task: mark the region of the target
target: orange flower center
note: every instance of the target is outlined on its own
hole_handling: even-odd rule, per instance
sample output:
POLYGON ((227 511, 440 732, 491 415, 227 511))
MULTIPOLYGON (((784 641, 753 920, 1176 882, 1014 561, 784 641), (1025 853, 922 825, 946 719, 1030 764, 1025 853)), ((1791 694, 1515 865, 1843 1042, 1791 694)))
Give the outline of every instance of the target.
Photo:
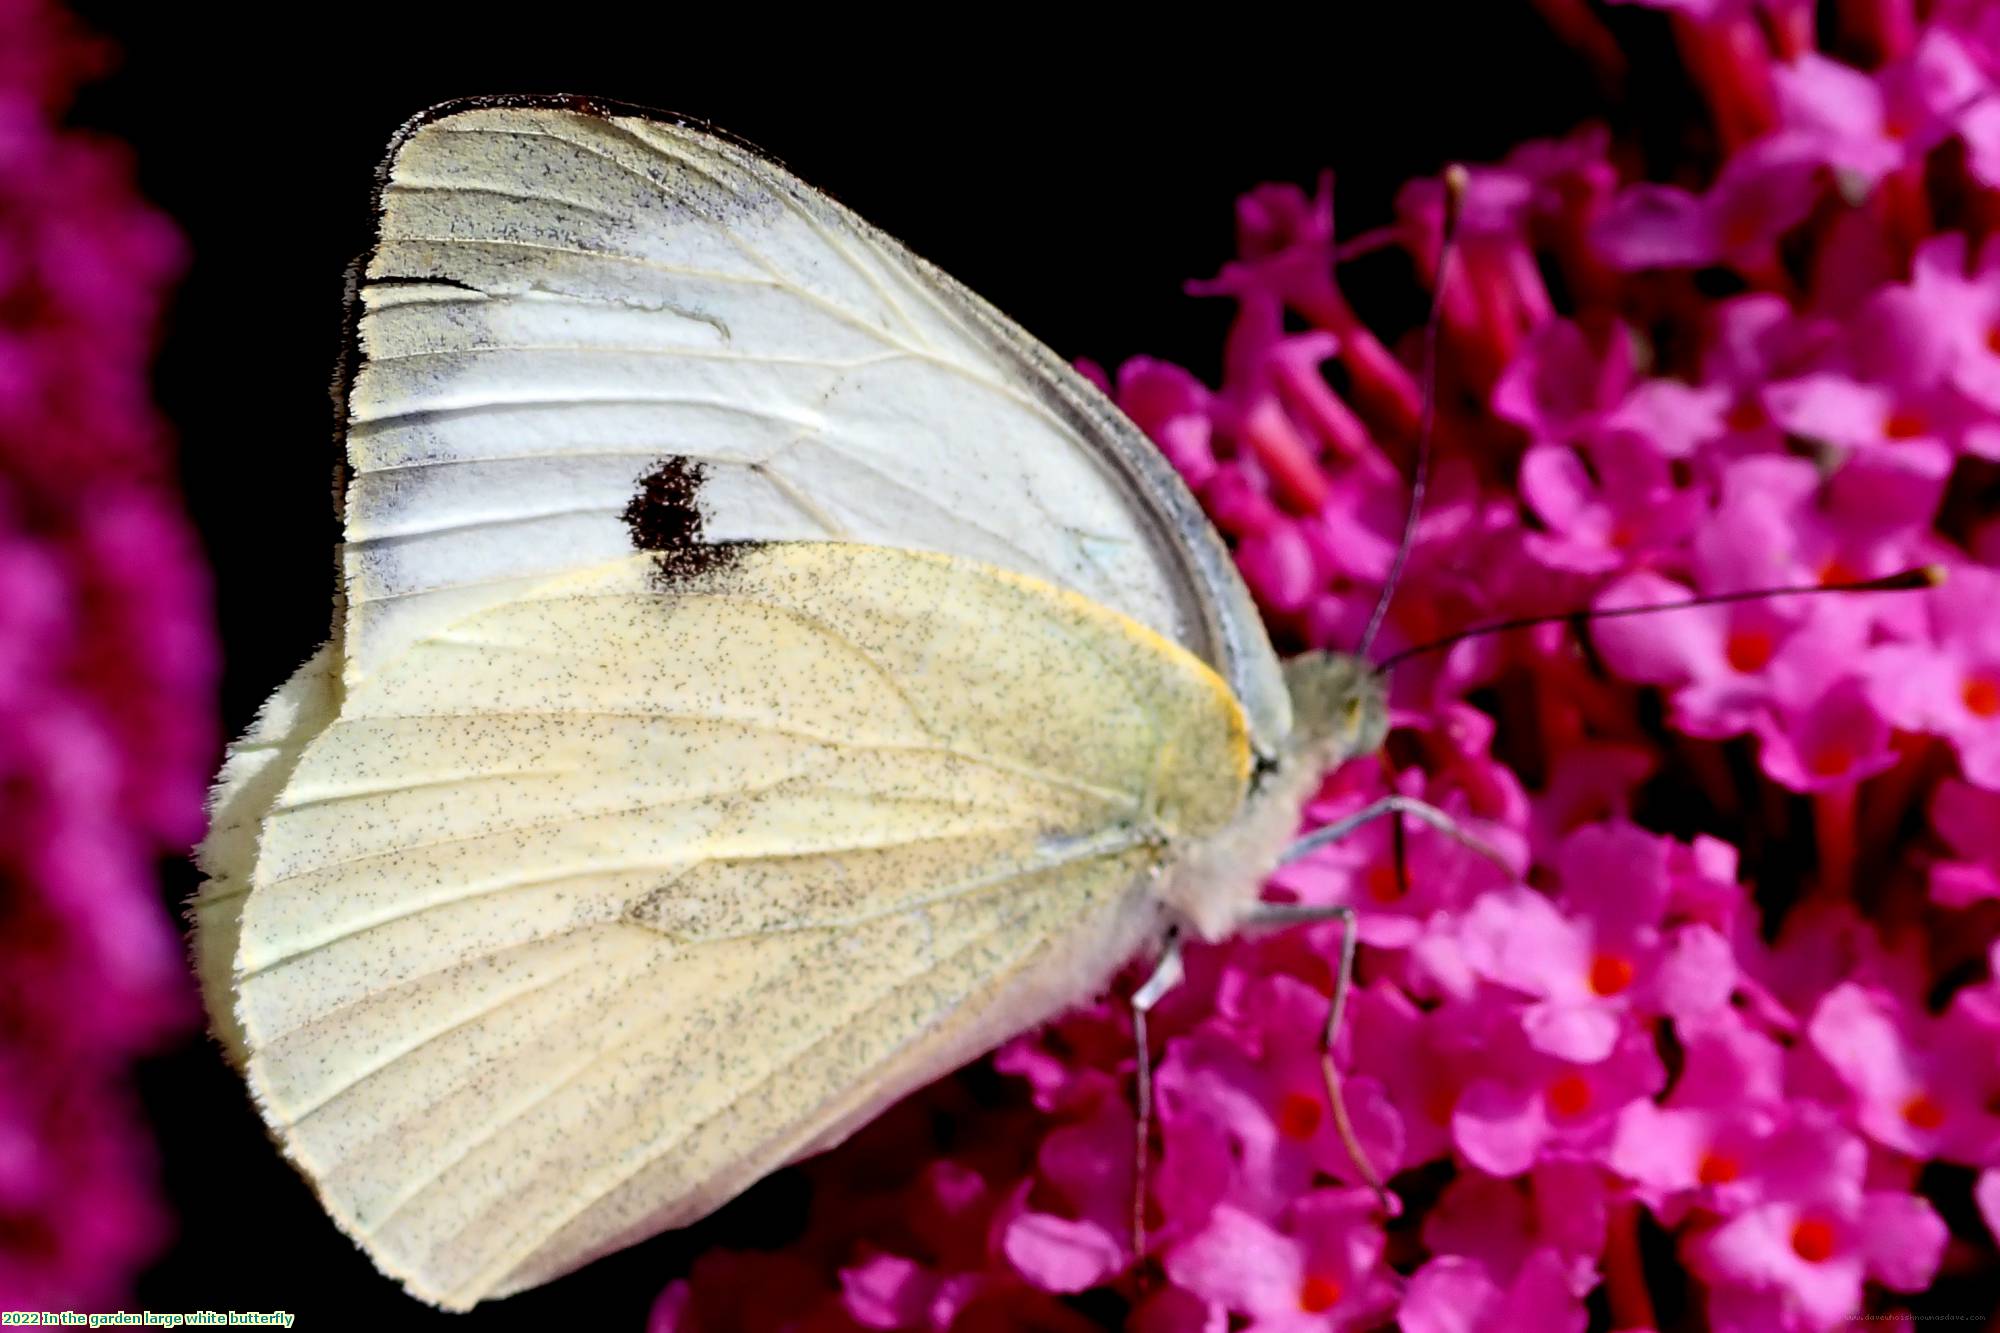
POLYGON ((1743 673, 1755 672, 1768 664, 1775 652, 1775 642, 1770 632, 1759 629, 1733 630, 1727 640, 1725 650, 1727 660, 1732 668, 1743 673))
POLYGON ((1945 1108, 1927 1093, 1921 1092, 1910 1098, 1903 1106, 1901 1113, 1906 1122, 1914 1128, 1925 1131, 1933 1131, 1941 1127, 1946 1117, 1945 1108))
POLYGON ((2000 714, 2000 682, 1989 676, 1977 675, 1967 680, 1963 688, 1962 697, 1967 710, 1978 717, 1989 718, 2000 714))
POLYGON ((1819 1263, 1831 1258, 1836 1248, 1836 1234, 1832 1223, 1820 1218, 1809 1217, 1801 1219, 1795 1226, 1792 1235, 1792 1247, 1797 1254, 1808 1262, 1819 1263))
POLYGON ((1285 1094, 1280 1100, 1277 1110, 1277 1123, 1281 1134, 1291 1139, 1300 1140, 1311 1138, 1319 1127, 1322 1113, 1319 1097, 1304 1093, 1295 1092, 1285 1094))
POLYGON ((1393 864, 1386 862, 1380 862, 1370 865, 1364 875, 1364 892, 1371 901, 1385 905, 1394 904, 1403 897, 1403 888, 1393 864))
POLYGON ((1857 757, 1852 748, 1838 742, 1833 742, 1816 749, 1809 758, 1809 769, 1815 776, 1831 778, 1840 776, 1848 772, 1854 765, 1857 757))
POLYGON ((1546 1096, 1549 1107, 1559 1116, 1574 1117, 1588 1109, 1592 1100, 1591 1087, 1582 1075, 1572 1072, 1558 1078, 1547 1086, 1546 1096))
POLYGON ((1620 993, 1630 986, 1635 977, 1635 967, 1631 960, 1616 954, 1599 954, 1593 960, 1590 971, 1590 986, 1598 996, 1612 996, 1620 993))
POLYGON ((1305 1279, 1300 1289, 1299 1304, 1302 1311, 1309 1313, 1318 1313, 1328 1310, 1338 1303, 1343 1293, 1340 1283, 1331 1277, 1312 1275, 1305 1279))
POLYGON ((1818 577, 1821 585, 1833 585, 1859 581, 1862 576, 1836 556, 1828 561, 1821 567, 1818 577))
POLYGON ((1704 1154, 1698 1169, 1698 1179, 1703 1185, 1714 1186, 1730 1183, 1738 1179, 1741 1173, 1741 1165, 1734 1157, 1712 1150, 1704 1154))
POLYGON ((1883 432, 1888 439, 1905 440, 1919 437, 1930 433, 1930 423, 1924 414, 1914 409, 1900 408, 1891 412, 1884 421, 1883 432))

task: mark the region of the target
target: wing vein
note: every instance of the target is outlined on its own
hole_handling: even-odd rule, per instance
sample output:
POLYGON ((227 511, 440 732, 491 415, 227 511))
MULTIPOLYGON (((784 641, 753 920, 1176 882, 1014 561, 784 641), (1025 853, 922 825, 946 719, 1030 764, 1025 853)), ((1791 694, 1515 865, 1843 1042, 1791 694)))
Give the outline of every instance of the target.
MULTIPOLYGON (((805 1055, 846 1032, 851 1018, 842 1018, 816 1037, 789 1051, 773 1064, 772 1069, 723 1107, 690 1126, 680 1135, 652 1146, 633 1163, 620 1169, 614 1176, 564 1207, 557 1216, 533 1222, 526 1238, 474 1278, 475 1288, 482 1288, 509 1271, 541 1243, 692 1134, 725 1115, 742 1102, 744 1096, 757 1093, 805 1055)), ((872 994, 858 1012, 863 1012, 887 997, 917 984, 935 972, 942 964, 956 958, 996 934, 997 925, 971 937, 945 957, 935 959, 916 975, 872 994)), ((996 979, 996 984, 1014 976, 1022 965, 1018 960, 996 979)), ((913 1034, 897 1049, 903 1049, 924 1036, 922 1031, 913 1034)))
MULTIPOLYGON (((290 1123, 295 1127, 345 1094, 383 1071, 449 1035, 485 1018, 527 997, 544 991, 596 961, 586 953, 582 959, 550 976, 492 999, 470 1013, 439 1028, 404 1046, 328 1090, 324 1090, 304 1108, 293 1112, 290 1123)), ((333 1009, 300 1026, 307 1026, 341 1010, 333 1009)), ((277 1038, 267 1038, 267 1045, 277 1038)))

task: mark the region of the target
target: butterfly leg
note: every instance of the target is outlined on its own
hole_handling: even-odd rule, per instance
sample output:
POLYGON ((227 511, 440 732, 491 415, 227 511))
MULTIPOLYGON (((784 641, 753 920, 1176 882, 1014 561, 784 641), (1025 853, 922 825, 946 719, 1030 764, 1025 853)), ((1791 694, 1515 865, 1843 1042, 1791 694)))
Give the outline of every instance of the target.
MULTIPOLYGON (((1341 952, 1328 1018, 1321 1040, 1322 1072, 1338 1135, 1365 1184, 1373 1191, 1385 1213, 1392 1207, 1390 1194, 1357 1138, 1341 1090, 1340 1076, 1334 1060, 1334 1046, 1343 1025, 1345 1007, 1352 984, 1357 944, 1357 916, 1350 906, 1264 903, 1246 920, 1246 926, 1278 927, 1337 919, 1342 925, 1341 952)), ((1421 800, 1397 794, 1386 796, 1295 841, 1281 857, 1280 864, 1292 862, 1382 817, 1397 817, 1395 847, 1399 882, 1404 876, 1402 816, 1415 817, 1497 864, 1512 877, 1514 869, 1498 851, 1463 828, 1448 812, 1421 800)))
POLYGON ((1152 1103, 1150 1052, 1146 1022, 1148 1012, 1184 979, 1180 936, 1171 935, 1153 973, 1131 996, 1131 1004, 1137 1063, 1135 1164, 1132 1209, 1132 1233, 1134 1262, 1142 1260, 1146 1251, 1145 1211, 1147 1192, 1152 1103))
POLYGON ((1374 820, 1390 815, 1415 817, 1497 865, 1512 878, 1515 870, 1499 851, 1467 830, 1449 813, 1424 801, 1401 795, 1389 795, 1381 798, 1347 816, 1319 828, 1295 841, 1284 851, 1279 863, 1286 864, 1340 839, 1374 820))
POLYGON ((1337 920, 1341 923, 1340 956, 1327 1020, 1321 1035, 1321 1067, 1336 1130, 1359 1175, 1386 1214, 1393 1210, 1392 1197, 1359 1141, 1346 1107, 1334 1055, 1335 1043, 1344 1023, 1344 1012, 1351 987, 1358 941, 1356 912, 1351 907, 1299 904, 1263 903, 1244 921, 1247 928, 1287 926, 1337 920))

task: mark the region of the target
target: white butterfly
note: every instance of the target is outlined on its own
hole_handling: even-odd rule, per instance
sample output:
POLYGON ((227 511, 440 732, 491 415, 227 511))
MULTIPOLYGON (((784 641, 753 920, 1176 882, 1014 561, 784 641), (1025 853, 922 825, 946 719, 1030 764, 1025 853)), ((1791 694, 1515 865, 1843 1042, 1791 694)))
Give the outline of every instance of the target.
POLYGON ((275 1135, 340 1225, 417 1296, 453 1309, 538 1284, 647 1235, 696 1220, 777 1166, 834 1143, 904 1094, 1101 988, 1119 964, 1178 930, 1221 938, 1244 925, 1322 770, 1379 742, 1386 719, 1377 675, 1356 659, 1318 654, 1281 667, 1222 544, 1168 464, 1101 394, 987 304, 767 158, 707 130, 623 108, 562 99, 458 102, 419 116, 394 141, 381 179, 379 237, 357 280, 358 349, 346 401, 343 584, 331 640, 273 696, 223 767, 202 860, 197 956, 212 1020, 275 1135))

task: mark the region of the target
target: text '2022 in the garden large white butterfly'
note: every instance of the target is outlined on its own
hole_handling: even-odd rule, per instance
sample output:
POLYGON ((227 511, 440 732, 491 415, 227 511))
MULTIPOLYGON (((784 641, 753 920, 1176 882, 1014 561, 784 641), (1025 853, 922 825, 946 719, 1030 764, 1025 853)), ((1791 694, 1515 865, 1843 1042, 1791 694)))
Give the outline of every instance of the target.
MULTIPOLYGON (((1102 988, 1118 965, 1148 949, 1164 961, 1139 994, 1141 1153, 1148 1105, 1142 1015, 1177 976, 1174 942, 1314 915, 1258 902, 1323 771, 1379 744, 1387 724, 1381 674, 1358 657, 1314 653, 1281 665, 1220 540, 1165 459, 1094 387, 973 294, 753 149, 675 118, 578 98, 467 100, 422 113, 394 139, 379 182, 379 233, 353 284, 356 341, 345 391, 342 580, 332 637, 270 700, 229 754, 215 793, 195 914, 197 964, 213 1025, 279 1143, 341 1227, 417 1297, 455 1310, 539 1284, 643 1237, 697 1220, 776 1167, 833 1144, 906 1093, 1102 988)), ((1313 836, 1313 845, 1392 807, 1385 803, 1313 836)))

